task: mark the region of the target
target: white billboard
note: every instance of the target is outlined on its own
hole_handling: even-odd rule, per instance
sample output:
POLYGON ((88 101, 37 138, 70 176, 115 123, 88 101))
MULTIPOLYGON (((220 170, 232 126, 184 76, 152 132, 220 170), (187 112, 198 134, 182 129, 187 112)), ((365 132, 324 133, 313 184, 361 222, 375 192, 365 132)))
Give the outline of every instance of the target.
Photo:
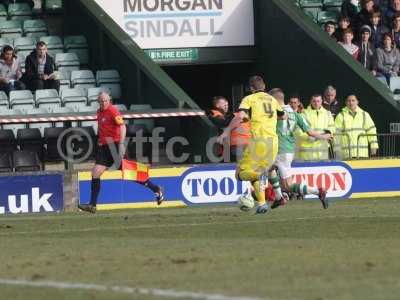
POLYGON ((95 0, 112 19, 143 49, 168 48, 220 47, 231 46, 249 46, 254 45, 254 25, 253 0, 111 0, 95 0))

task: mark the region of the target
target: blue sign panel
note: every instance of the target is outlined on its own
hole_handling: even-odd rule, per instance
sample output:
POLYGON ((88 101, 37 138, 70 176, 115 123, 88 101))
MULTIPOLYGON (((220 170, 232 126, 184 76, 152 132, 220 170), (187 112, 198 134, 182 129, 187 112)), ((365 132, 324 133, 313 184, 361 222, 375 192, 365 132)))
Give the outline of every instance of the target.
POLYGON ((47 212, 57 212, 62 211, 64 207, 63 190, 63 176, 60 174, 50 175, 15 176, 0 177, 0 214, 42 213, 47 212))

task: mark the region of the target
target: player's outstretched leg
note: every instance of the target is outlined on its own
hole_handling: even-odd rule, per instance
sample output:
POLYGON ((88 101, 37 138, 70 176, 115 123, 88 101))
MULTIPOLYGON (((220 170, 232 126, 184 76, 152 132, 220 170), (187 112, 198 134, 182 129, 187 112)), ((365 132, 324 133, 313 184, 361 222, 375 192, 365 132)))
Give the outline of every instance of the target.
POLYGON ((319 195, 319 200, 320 200, 324 209, 327 209, 329 205, 328 200, 326 197, 327 192, 326 191, 325 189, 321 188, 319 188, 319 192, 318 197, 319 195))
POLYGON ((160 186, 156 185, 152 182, 149 180, 148 180, 144 182, 137 182, 140 184, 152 190, 155 195, 157 202, 158 205, 161 205, 164 200, 163 188, 160 186))
POLYGON ((324 209, 327 209, 329 205, 327 198, 326 200, 326 195, 327 193, 325 189, 321 188, 317 188, 311 187, 303 183, 299 184, 292 184, 290 187, 290 191, 294 193, 296 193, 303 196, 305 195, 312 194, 318 196, 321 202, 324 209))
POLYGON ((289 198, 287 194, 282 192, 280 185, 280 180, 275 168, 271 168, 269 172, 269 181, 272 186, 275 193, 275 200, 271 206, 271 209, 274 209, 280 206, 282 206, 286 204, 289 200, 289 198))

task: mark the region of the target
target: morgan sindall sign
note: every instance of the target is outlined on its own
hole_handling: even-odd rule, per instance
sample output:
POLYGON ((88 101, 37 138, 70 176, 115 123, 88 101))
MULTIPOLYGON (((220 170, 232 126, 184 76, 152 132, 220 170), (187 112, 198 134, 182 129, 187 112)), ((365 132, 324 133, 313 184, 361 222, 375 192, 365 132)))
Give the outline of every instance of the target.
POLYGON ((254 27, 253 0, 112 0, 95 0, 114 21, 129 34, 134 41, 143 49, 209 47, 242 46, 254 46, 254 27))

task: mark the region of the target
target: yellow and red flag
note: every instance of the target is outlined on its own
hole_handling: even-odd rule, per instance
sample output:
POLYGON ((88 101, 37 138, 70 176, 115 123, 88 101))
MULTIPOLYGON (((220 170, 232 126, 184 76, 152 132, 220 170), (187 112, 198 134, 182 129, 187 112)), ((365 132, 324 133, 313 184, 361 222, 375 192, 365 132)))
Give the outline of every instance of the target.
POLYGON ((149 178, 149 168, 147 165, 139 163, 135 161, 123 159, 122 162, 122 178, 125 180, 130 180, 142 182, 146 182, 149 178))

